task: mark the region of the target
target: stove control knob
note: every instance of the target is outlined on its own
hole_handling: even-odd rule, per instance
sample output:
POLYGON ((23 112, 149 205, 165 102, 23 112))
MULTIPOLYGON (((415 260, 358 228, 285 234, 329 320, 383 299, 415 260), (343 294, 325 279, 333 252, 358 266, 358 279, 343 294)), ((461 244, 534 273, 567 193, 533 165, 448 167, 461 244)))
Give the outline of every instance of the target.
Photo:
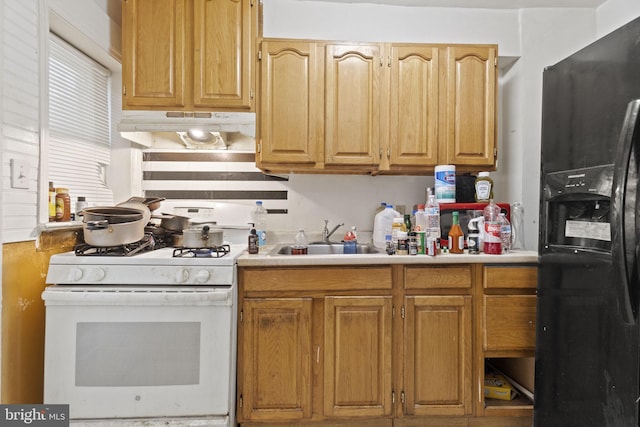
POLYGON ((68 278, 69 282, 76 282, 80 280, 83 276, 83 270, 79 268, 75 267, 72 267, 69 271, 68 275, 69 274, 68 278))
POLYGON ((195 277, 197 282, 201 283, 205 283, 210 279, 211 275, 211 273, 207 270, 201 270, 197 272, 196 277, 195 277))
POLYGON ((188 280, 189 276, 189 274, 188 270, 184 268, 180 268, 176 273, 175 275, 175 279, 177 283, 184 283, 188 280))

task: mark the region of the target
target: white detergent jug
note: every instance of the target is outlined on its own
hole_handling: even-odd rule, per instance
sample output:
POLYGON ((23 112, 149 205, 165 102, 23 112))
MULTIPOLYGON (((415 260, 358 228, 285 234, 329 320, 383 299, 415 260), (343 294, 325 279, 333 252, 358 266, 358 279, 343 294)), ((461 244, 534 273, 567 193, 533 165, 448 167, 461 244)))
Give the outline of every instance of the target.
POLYGON ((378 213, 374 218, 373 237, 373 244, 376 248, 385 249, 387 240, 391 241, 392 222, 394 218, 403 216, 393 208, 393 205, 388 204, 385 209, 378 213))

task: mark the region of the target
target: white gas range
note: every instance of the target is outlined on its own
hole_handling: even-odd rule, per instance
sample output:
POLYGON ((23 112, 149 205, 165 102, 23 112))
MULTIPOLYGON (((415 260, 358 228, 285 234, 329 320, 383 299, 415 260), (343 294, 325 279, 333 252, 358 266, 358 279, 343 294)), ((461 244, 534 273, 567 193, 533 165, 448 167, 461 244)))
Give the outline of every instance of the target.
POLYGON ((42 294, 46 310, 44 404, 69 404, 71 424, 98 426, 211 425, 234 426, 237 317, 236 260, 247 245, 224 245, 211 252, 204 248, 193 252, 171 248, 157 249, 129 256, 111 255, 80 255, 70 252, 52 256, 47 277, 48 286, 42 294))

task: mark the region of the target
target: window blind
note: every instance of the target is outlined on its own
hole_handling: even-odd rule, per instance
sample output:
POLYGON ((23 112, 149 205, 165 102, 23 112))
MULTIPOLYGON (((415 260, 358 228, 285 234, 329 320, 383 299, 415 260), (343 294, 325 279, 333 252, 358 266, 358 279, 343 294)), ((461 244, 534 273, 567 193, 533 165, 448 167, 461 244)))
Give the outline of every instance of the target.
POLYGON ((49 53, 49 128, 48 159, 48 180, 53 182, 55 187, 65 187, 69 189, 73 210, 78 196, 85 196, 89 206, 113 206, 113 192, 108 188, 106 180, 106 168, 110 162, 110 72, 99 64, 54 34, 50 32, 49 53))

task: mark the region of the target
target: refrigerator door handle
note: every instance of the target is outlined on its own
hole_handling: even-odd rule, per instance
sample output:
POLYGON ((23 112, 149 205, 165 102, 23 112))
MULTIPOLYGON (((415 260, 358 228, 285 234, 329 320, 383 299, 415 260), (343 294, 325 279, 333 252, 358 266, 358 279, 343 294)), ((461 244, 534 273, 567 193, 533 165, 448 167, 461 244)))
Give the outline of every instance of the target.
POLYGON ((637 198, 638 161, 637 157, 640 153, 640 147, 634 147, 640 138, 640 99, 635 99, 628 104, 616 155, 612 190, 611 211, 612 216, 611 229, 613 270, 616 277, 612 284, 617 287, 618 301, 623 320, 627 323, 632 324, 637 322, 640 296, 638 273, 635 269, 637 262, 637 248, 638 240, 635 232, 636 226, 637 198))

